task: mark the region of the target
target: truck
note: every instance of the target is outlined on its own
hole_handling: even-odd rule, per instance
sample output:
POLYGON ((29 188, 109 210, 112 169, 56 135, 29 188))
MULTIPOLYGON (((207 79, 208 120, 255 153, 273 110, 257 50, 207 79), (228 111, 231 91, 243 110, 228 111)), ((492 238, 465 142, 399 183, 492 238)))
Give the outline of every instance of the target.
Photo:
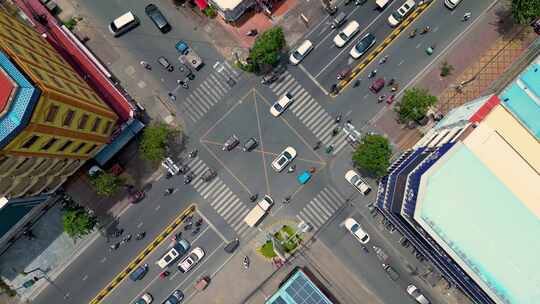
POLYGON ((258 202, 256 206, 248 213, 244 219, 244 221, 247 225, 251 227, 255 227, 262 219, 268 212, 272 205, 273 205, 273 201, 271 197, 267 195, 259 202, 258 202))
POLYGON ((200 56, 191 48, 189 46, 185 41, 181 40, 180 41, 176 43, 175 47, 176 49, 180 54, 179 61, 185 65, 191 65, 195 70, 199 70, 203 65, 204 64, 200 56))

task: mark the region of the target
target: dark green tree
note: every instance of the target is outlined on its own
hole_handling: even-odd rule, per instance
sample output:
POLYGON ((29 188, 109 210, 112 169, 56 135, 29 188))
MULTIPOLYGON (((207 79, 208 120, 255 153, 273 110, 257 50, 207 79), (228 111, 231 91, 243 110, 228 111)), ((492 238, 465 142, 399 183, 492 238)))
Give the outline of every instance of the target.
POLYGON ((516 23, 523 24, 528 24, 532 22, 536 18, 540 17, 540 0, 512 0, 511 7, 513 17, 516 23))
POLYGON ((430 107, 437 103, 437 97, 430 95, 426 89, 413 88, 405 90, 404 94, 401 100, 394 109, 397 113, 399 117, 399 121, 402 123, 407 123, 411 121, 417 121, 423 118, 426 114, 430 107))
POLYGON ((279 55, 281 51, 286 45, 284 34, 280 27, 274 27, 262 33, 256 40, 253 46, 250 51, 249 58, 254 64, 260 68, 264 66, 273 66, 278 63, 279 59, 279 55))
POLYGON ((160 123, 148 126, 144 129, 141 142, 140 143, 139 149, 141 153, 141 158, 152 161, 160 161, 164 159, 166 155, 166 149, 169 137, 174 131, 165 124, 160 123))
POLYGON ((83 236, 89 234, 92 230, 97 222, 95 217, 89 214, 82 207, 77 209, 73 209, 65 212, 62 219, 64 230, 70 237, 74 238, 83 236))
POLYGON ((377 178, 385 175, 390 164, 391 148, 388 139, 380 135, 366 134, 354 152, 352 158, 356 166, 377 178))
POLYGON ((123 180, 119 177, 107 172, 101 172, 96 175, 90 178, 91 183, 95 188, 98 195, 105 196, 111 196, 115 194, 123 183, 123 180))

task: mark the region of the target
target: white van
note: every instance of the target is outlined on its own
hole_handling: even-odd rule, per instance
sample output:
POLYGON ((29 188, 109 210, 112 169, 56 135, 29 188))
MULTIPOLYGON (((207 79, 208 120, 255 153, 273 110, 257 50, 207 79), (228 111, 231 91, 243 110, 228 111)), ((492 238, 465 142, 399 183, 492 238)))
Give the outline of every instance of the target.
POLYGON ((126 13, 117 18, 112 22, 109 24, 109 28, 110 32, 115 36, 113 37, 117 37, 134 28, 140 24, 139 19, 130 11, 126 13))
POLYGON ((445 0, 444 2, 445 6, 451 10, 452 10, 458 6, 458 4, 462 1, 460 0, 445 0))
POLYGON ((392 0, 376 0, 376 4, 379 10, 383 10, 392 0))
POLYGON ((407 0, 407 1, 388 17, 388 22, 390 26, 395 27, 401 23, 414 9, 416 6, 416 4, 414 0, 407 0))
POLYGON ((295 51, 291 53, 290 58, 289 58, 291 63, 295 65, 299 64, 309 52, 313 49, 313 45, 311 41, 309 40, 305 40, 295 51))
POLYGON ((355 35, 359 32, 359 24, 357 21, 353 20, 347 24, 343 30, 336 35, 333 41, 337 47, 342 47, 355 35))

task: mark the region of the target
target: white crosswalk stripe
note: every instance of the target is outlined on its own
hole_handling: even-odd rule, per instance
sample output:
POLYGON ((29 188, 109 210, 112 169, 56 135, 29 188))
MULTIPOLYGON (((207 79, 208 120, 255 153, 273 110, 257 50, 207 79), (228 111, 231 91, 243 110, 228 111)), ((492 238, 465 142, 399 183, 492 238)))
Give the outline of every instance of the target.
MULTIPOLYGON (((185 108, 187 115, 193 122, 197 122, 199 120, 215 105, 221 101, 232 88, 227 83, 227 79, 223 76, 214 70, 197 88, 193 90, 187 98, 183 101, 181 101, 181 107, 185 108)), ((229 63, 224 62, 224 72, 236 81, 237 81, 241 74, 237 69, 232 67, 229 63)))
POLYGON ((205 199, 209 201, 210 205, 238 235, 238 236, 243 238, 252 233, 256 233, 256 230, 251 228, 245 224, 243 220, 249 209, 229 188, 221 179, 219 176, 215 177, 211 182, 205 182, 200 178, 199 178, 204 171, 209 168, 200 158, 193 158, 186 164, 195 177, 191 184, 196 191, 205 199))
POLYGON ((336 190, 330 186, 327 186, 320 191, 299 213, 296 217, 305 222, 308 223, 316 229, 320 228, 339 208, 345 201, 341 195, 336 190))
POLYGON ((289 109, 305 126, 313 132, 316 138, 322 142, 325 147, 331 145, 334 147, 332 154, 337 154, 341 149, 347 145, 346 137, 343 131, 339 132, 335 137, 332 132, 338 125, 334 123, 334 118, 302 87, 287 70, 279 80, 269 85, 270 89, 279 97, 288 92, 293 96, 294 101, 289 109))

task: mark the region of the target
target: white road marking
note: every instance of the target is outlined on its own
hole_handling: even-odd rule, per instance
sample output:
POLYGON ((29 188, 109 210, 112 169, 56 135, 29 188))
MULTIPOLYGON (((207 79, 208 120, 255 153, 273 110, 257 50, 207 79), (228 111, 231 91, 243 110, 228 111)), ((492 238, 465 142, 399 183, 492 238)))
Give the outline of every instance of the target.
POLYGON ((418 43, 416 46, 417 49, 421 47, 422 45, 422 43, 418 43))
POLYGON ((88 279, 88 275, 84 275, 82 279, 82 281, 86 281, 88 279))
POLYGON ((105 257, 101 259, 100 262, 101 263, 103 263, 108 259, 105 257))
POLYGON ((140 222, 137 226, 137 228, 141 228, 143 226, 143 222, 140 222))
POLYGON ((405 61, 406 60, 401 60, 398 64, 398 66, 401 66, 405 61))
POLYGON ((155 207, 155 211, 158 211, 160 209, 160 205, 158 205, 155 207))

